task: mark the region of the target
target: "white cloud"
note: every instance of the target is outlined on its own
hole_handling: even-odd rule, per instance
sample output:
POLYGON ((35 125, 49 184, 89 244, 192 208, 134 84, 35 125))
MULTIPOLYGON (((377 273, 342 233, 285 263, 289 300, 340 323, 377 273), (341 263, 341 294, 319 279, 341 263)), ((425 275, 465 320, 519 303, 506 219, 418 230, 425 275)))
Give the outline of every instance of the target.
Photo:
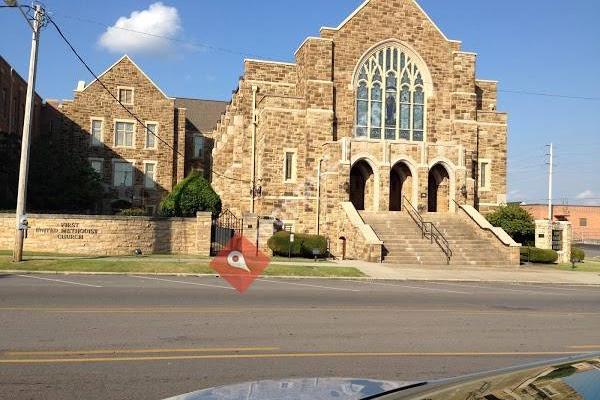
POLYGON ((113 26, 109 27, 99 38, 99 44, 111 52, 122 53, 164 54, 171 49, 174 43, 166 38, 175 38, 182 29, 181 22, 178 11, 175 7, 166 6, 159 1, 150 5, 148 9, 139 11, 133 11, 129 17, 120 17, 113 26))
POLYGON ((600 197, 600 196, 597 196, 593 191, 588 189, 578 194, 576 197, 579 200, 585 200, 600 197))

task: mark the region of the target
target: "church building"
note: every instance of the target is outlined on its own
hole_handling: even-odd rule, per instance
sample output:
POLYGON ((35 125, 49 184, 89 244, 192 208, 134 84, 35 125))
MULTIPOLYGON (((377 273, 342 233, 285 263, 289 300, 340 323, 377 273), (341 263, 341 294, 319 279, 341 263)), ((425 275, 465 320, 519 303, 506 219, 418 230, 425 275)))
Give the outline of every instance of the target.
POLYGON ((347 245, 361 254, 374 251, 383 236, 368 219, 378 216, 384 221, 403 211, 440 222, 444 214, 453 217, 468 208, 470 224, 484 212, 506 202, 507 114, 496 110, 497 82, 476 78, 477 53, 462 51, 460 41, 449 39, 428 16, 415 0, 367 0, 337 27, 321 27, 319 36, 306 38, 296 51, 294 63, 248 59, 244 60, 244 72, 230 104, 213 134, 212 181, 226 208, 240 216, 248 213, 273 216, 282 220, 288 229, 305 233, 319 233, 328 236, 333 252, 352 251, 347 245), (369 250, 355 250, 348 236, 359 236, 369 250))

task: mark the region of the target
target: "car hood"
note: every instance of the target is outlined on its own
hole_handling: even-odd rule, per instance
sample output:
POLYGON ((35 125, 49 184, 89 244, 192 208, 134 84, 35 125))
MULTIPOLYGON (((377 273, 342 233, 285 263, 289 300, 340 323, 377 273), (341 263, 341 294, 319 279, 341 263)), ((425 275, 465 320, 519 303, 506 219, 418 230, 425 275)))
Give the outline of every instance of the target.
POLYGON ((283 399, 306 400, 357 400, 410 385, 410 382, 401 382, 348 378, 306 378, 304 379, 267 380, 216 387, 173 397, 166 400, 278 400, 283 399))

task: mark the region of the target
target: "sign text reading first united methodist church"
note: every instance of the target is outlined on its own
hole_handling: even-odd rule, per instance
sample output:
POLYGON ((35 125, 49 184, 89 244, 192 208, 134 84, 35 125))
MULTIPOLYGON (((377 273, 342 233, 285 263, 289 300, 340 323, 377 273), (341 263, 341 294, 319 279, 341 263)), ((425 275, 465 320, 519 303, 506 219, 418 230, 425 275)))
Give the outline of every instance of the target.
POLYGON ((98 229, 81 227, 80 223, 75 223, 65 222, 60 224, 58 228, 36 228, 35 231, 36 234, 47 235, 56 235, 56 238, 60 240, 83 240, 85 235, 97 235, 99 231, 98 229))

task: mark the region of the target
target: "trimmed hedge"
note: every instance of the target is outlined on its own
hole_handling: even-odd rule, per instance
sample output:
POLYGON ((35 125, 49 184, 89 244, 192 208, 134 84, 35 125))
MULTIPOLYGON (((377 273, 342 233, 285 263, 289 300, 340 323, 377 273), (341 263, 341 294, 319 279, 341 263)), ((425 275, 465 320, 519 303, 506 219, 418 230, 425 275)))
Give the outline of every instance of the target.
POLYGON ((218 216, 221 212, 221 201, 218 195, 213 189, 208 181, 198 173, 193 173, 176 185, 172 192, 165 197, 160 205, 160 215, 166 217, 195 217, 197 212, 202 211, 212 212, 213 216, 218 216))
POLYGON ((123 216, 146 216, 147 212, 143 209, 139 208, 126 208, 128 209, 123 209, 116 215, 123 216))
MULTIPOLYGON (((298 234, 297 232, 294 236, 294 241, 291 245, 291 256, 296 257, 314 258, 315 256, 312 250, 318 250, 318 257, 322 257, 326 255, 327 251, 327 239, 323 236, 318 235, 298 234)), ((268 241, 268 245, 274 255, 283 256, 288 256, 290 249, 290 233, 286 231, 281 231, 274 234, 268 241)))
POLYGON ((584 250, 577 247, 572 247, 571 252, 571 260, 575 262, 583 262, 585 259, 585 252, 584 250))
POLYGON ((533 247, 521 247, 521 261, 526 262, 548 264, 556 263, 558 259, 558 254, 556 251, 548 249, 541 249, 533 247))

